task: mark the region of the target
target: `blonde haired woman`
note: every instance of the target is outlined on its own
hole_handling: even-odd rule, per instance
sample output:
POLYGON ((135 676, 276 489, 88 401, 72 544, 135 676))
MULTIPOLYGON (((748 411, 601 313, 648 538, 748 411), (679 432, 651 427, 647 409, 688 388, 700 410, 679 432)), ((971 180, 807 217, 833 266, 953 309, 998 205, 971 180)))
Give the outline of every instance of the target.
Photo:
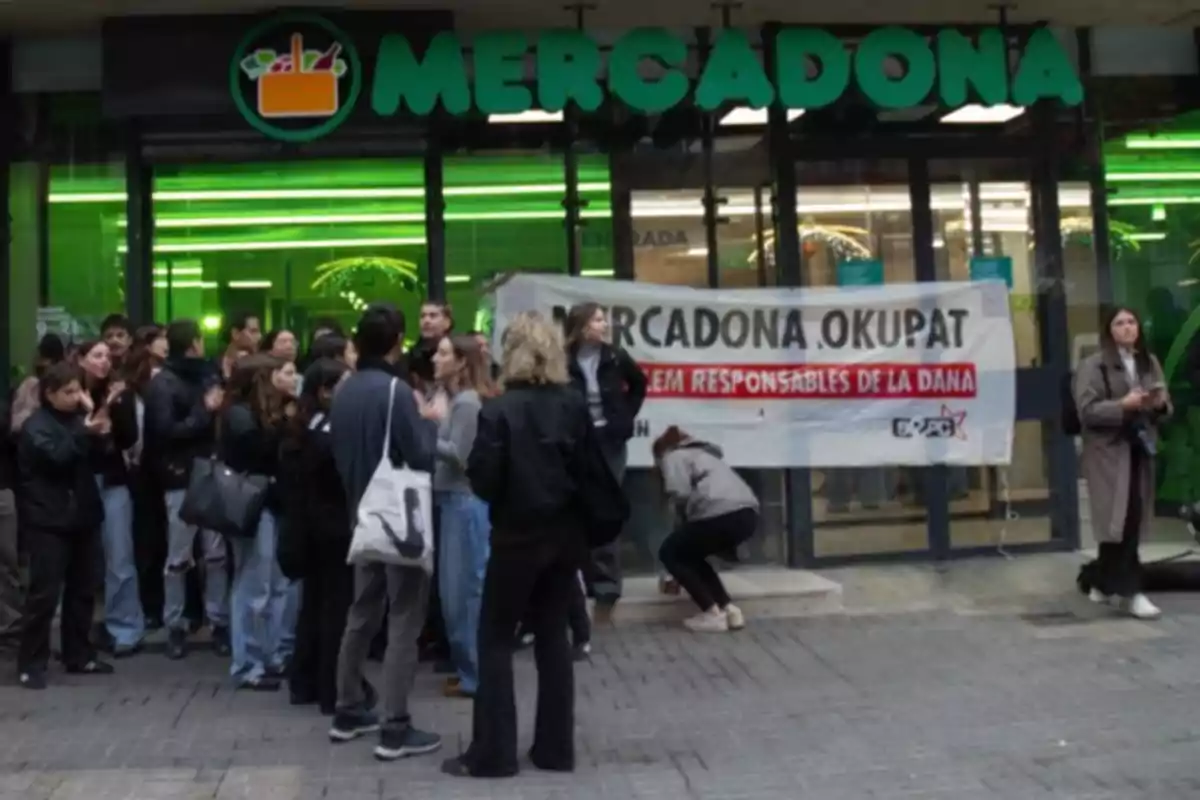
POLYGON ((474 706, 473 743, 461 757, 446 761, 442 770, 455 776, 502 777, 518 773, 516 713, 512 663, 516 627, 526 618, 532 620, 538 676, 538 709, 530 759, 537 769, 568 772, 574 769, 574 695, 572 655, 567 636, 569 604, 577 588, 576 573, 587 556, 583 489, 588 483, 582 466, 589 447, 599 453, 585 401, 570 388, 562 337, 557 327, 537 314, 521 314, 510 325, 503 336, 502 373, 504 394, 484 404, 479 416, 476 436, 466 470, 474 493, 489 505, 492 526, 490 558, 486 569, 479 629, 479 683, 474 706))

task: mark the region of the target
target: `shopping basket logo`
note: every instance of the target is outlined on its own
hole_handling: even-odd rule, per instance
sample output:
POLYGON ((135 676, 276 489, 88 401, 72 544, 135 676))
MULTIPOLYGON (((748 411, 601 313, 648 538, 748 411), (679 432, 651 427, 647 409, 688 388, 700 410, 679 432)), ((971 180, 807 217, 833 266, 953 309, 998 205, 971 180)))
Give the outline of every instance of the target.
POLYGON ((352 41, 343 31, 324 18, 314 14, 287 14, 264 21, 245 36, 234 55, 230 73, 231 89, 235 103, 247 122, 269 137, 286 141, 309 141, 328 134, 343 122, 352 110, 361 88, 361 66, 352 41))

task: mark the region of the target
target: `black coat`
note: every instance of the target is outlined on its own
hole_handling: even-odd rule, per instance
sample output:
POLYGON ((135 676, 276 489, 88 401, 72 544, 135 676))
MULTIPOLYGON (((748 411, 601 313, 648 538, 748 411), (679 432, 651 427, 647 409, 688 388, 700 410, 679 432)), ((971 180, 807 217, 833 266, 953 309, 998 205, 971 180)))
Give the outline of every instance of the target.
POLYGON ((90 459, 92 443, 80 414, 65 414, 44 407, 36 410, 25 423, 18 435, 17 458, 19 479, 18 506, 21 524, 32 529, 60 533, 84 533, 94 531, 104 519, 103 506, 90 459))
MULTIPOLYGON (((634 422, 645 400, 647 389, 647 379, 637 364, 625 351, 602 343, 597 371, 597 380, 606 424, 599 432, 602 439, 611 444, 623 444, 634 435, 634 422)), ((570 354, 569 371, 574 388, 586 399, 587 392, 586 379, 573 350, 570 354)))
POLYGON ((204 405, 204 394, 219 382, 219 374, 210 362, 199 359, 170 360, 150 382, 145 392, 144 444, 142 462, 146 468, 158 473, 163 490, 185 489, 194 459, 211 457, 215 446, 215 417, 204 405))
POLYGON ((467 474, 475 494, 489 504, 493 547, 534 543, 545 535, 564 535, 572 530, 582 535, 584 523, 581 499, 583 449, 593 436, 591 417, 581 396, 568 386, 521 384, 511 384, 502 395, 486 402, 480 412, 476 437, 468 461, 467 474))
POLYGON ((11 430, 11 404, 7 402, 0 402, 0 490, 11 490, 17 488, 16 439, 11 430))
MULTIPOLYGON (((238 403, 232 405, 223 412, 220 422, 218 456, 225 465, 239 473, 277 478, 280 464, 280 450, 283 439, 283 421, 273 426, 264 426, 256 417, 248 405, 238 403)), ((279 510, 279 495, 277 482, 273 480, 267 492, 266 507, 275 513, 279 510)))
MULTIPOLYGON (((109 406, 109 415, 112 425, 110 433, 104 436, 92 436, 89 460, 94 474, 102 477, 104 487, 128 485, 128 470, 124 453, 135 445, 139 436, 137 420, 136 398, 132 390, 125 390, 109 406)), ((92 399, 98 409, 106 399, 104 389, 93 393, 92 399)))
POLYGON ((333 454, 328 416, 319 413, 308 428, 285 439, 282 447, 278 484, 282 521, 278 557, 286 575, 294 579, 302 577, 322 565, 313 563, 313 554, 336 561, 326 566, 345 565, 352 533, 349 508, 333 454))

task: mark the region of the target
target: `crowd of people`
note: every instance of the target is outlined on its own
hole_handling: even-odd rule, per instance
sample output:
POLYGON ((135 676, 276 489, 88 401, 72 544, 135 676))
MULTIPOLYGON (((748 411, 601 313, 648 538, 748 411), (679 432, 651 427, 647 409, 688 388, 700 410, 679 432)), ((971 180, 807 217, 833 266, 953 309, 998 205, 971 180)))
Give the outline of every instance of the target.
MULTIPOLYGON (((135 329, 121 315, 105 319, 98 339, 72 343, 50 334, 41 340, 33 374, 13 392, 0 435, 0 650, 13 650, 20 686, 43 690, 50 676, 52 622, 60 615, 60 660, 68 673, 106 675, 115 671, 109 660, 137 655, 149 630, 166 629, 166 657, 179 661, 203 626, 239 689, 288 692, 293 704, 313 704, 333 719, 329 737, 341 743, 378 731, 377 758, 388 760, 437 750, 442 739, 413 725, 407 702, 421 658, 438 660, 446 696, 474 699, 473 742, 443 770, 463 776, 505 776, 518 772, 512 657, 522 642, 533 645, 540 698, 530 761, 541 770, 573 770, 573 663, 590 655, 591 629, 586 592, 595 597, 597 620, 609 620, 622 586, 614 532, 597 540, 597 522, 624 504, 620 483, 647 382, 633 359, 608 343, 608 315, 594 303, 572 309, 563 328, 537 314, 521 314, 504 329, 496 359, 479 331, 456 335, 450 307, 430 301, 421 308, 419 339, 405 351, 405 316, 386 302, 369 305, 349 337, 334 320, 317 321, 304 353, 291 330, 264 332, 256 315, 239 313, 228 321, 222 351, 210 358, 198 323, 186 319, 135 329), (417 567, 347 562, 359 503, 382 458, 432 475, 436 565, 432 575, 417 567), (196 464, 212 459, 234 473, 265 480, 265 498, 252 530, 230 537, 189 523, 185 510, 196 464), (364 675, 365 661, 383 650, 379 691, 364 675), (102 624, 92 623, 102 595, 102 624)), ((665 501, 678 508, 678 525, 659 551, 662 566, 695 601, 699 612, 684 623, 695 632, 738 630, 745 622, 707 559, 736 550, 757 528, 758 500, 717 449, 671 426, 653 445, 665 501)))

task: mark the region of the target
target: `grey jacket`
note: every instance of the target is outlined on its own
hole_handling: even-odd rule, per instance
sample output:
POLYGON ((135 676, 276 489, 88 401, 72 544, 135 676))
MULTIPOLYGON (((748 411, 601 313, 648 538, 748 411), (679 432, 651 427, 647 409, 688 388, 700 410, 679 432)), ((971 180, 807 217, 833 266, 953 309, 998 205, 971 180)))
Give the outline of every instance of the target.
POLYGON ((723 452, 713 444, 688 438, 680 446, 664 455, 659 464, 666 494, 671 501, 683 506, 686 521, 709 519, 744 509, 759 510, 759 502, 751 489, 734 470, 722 460, 723 452))
POLYGON ((437 458, 432 487, 437 491, 471 492, 471 486, 466 474, 466 465, 476 436, 478 417, 483 403, 475 390, 465 390, 451 397, 445 418, 438 425, 437 458))

